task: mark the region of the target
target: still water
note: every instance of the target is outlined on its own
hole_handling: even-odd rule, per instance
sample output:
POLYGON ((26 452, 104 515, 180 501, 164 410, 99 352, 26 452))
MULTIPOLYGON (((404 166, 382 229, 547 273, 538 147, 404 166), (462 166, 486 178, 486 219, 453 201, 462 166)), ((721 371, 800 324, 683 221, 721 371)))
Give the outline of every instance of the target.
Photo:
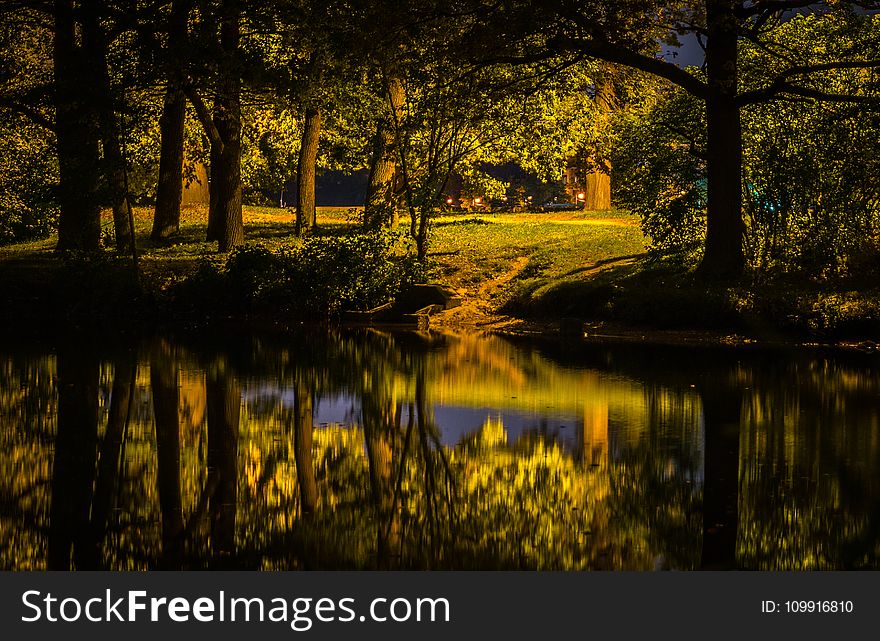
POLYGON ((826 352, 541 342, 485 336, 368 332, 262 334, 234 333, 169 335, 108 345, 77 337, 24 347, 0 346, 0 568, 5 569, 315 569, 364 568, 599 570, 702 569, 877 569, 880 549, 880 373, 877 355, 826 352))

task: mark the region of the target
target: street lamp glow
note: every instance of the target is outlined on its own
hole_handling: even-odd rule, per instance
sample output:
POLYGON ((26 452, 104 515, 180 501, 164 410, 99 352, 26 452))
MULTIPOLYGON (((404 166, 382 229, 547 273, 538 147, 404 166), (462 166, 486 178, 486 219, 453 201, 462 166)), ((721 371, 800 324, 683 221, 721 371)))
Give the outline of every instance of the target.
POLYGON ((584 201, 585 199, 585 193, 581 192, 577 194, 577 197, 578 201, 584 201))

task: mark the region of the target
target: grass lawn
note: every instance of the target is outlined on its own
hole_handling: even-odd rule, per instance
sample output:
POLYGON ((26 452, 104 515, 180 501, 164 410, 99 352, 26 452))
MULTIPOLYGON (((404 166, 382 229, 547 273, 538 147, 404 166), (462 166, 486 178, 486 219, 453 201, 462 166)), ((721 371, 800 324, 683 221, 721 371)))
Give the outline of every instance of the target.
MULTIPOLYGON (((619 326, 673 330, 715 329, 771 338, 785 331, 802 337, 871 336, 880 330, 880 290, 876 283, 821 283, 793 276, 768 281, 750 280, 721 286, 705 282, 682 266, 645 260, 645 241, 635 216, 613 210, 602 212, 505 213, 457 213, 440 216, 432 222, 428 259, 428 280, 449 286, 461 296, 464 305, 437 316, 431 324, 442 328, 524 329, 524 320, 534 326, 553 327, 560 319, 573 318, 619 326)), ((71 273, 76 268, 53 253, 55 238, 47 239, 0 248, 0 305, 11 320, 24 308, 34 319, 47 312, 99 305, 106 299, 125 300, 134 295, 123 281, 130 280, 130 261, 110 258, 105 267, 71 273), (74 281, 78 287, 57 286, 74 281)), ((144 207, 135 211, 141 281, 146 291, 159 292, 193 272, 202 261, 222 263, 226 257, 216 251, 216 244, 203 242, 208 212, 204 206, 184 208, 179 235, 172 244, 155 248, 149 241, 152 211, 144 207)), ((293 246, 293 210, 268 207, 244 207, 246 242, 278 250, 293 246)), ((357 211, 347 208, 318 208, 319 236, 340 236, 357 230, 357 211)), ((106 244, 112 244, 112 224, 108 211, 103 222, 106 244)), ((106 303, 111 315, 119 308, 106 303)), ((404 235, 407 222, 401 222, 400 233, 404 235)))
MULTIPOLYGON (((623 259, 644 252, 643 238, 635 218, 623 213, 611 211, 498 214, 485 213, 441 216, 433 222, 429 252, 429 273, 431 281, 445 284, 458 291, 466 303, 451 320, 454 324, 480 323, 494 316, 511 291, 524 283, 541 284, 536 291, 562 283, 580 281, 591 277, 598 263, 623 259)), ((222 262, 224 256, 216 252, 216 244, 204 242, 207 213, 206 207, 187 207, 183 209, 179 236, 168 246, 153 246, 149 240, 153 211, 148 208, 136 208, 135 221, 140 268, 143 278, 157 287, 190 274, 202 260, 222 262)), ((55 237, 40 241, 0 247, 0 280, 30 280, 59 268, 53 252, 55 237)), ((244 207, 245 234, 248 242, 279 250, 297 242, 292 236, 294 215, 292 210, 269 207, 244 207)), ((356 228, 355 211, 347 208, 318 208, 319 235, 343 235, 356 228)), ((107 211, 103 219, 105 244, 112 245, 112 221, 107 211)))

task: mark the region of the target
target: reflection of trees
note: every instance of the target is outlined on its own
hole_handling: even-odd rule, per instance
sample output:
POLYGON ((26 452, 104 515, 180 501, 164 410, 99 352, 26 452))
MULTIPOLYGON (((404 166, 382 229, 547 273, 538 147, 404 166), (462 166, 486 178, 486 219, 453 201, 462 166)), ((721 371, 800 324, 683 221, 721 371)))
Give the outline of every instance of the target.
POLYGON ((184 527, 180 472, 181 460, 180 426, 179 417, 178 360, 167 340, 159 340, 152 352, 150 362, 150 380, 152 393, 156 440, 157 476, 162 532, 162 556, 159 566, 170 569, 179 567, 182 563, 184 540, 184 527))
POLYGON ((87 548, 91 546, 89 516, 92 502, 98 435, 98 395, 99 359, 93 352, 79 344, 71 344, 63 347, 58 354, 58 416, 52 479, 52 491, 48 545, 48 569, 70 570, 72 560, 75 567, 81 568, 94 563, 95 553, 87 548))
POLYGON ((228 364, 222 359, 218 359, 208 369, 206 384, 207 421, 208 439, 208 470, 217 475, 217 485, 210 502, 212 551, 220 564, 236 554, 236 522, 238 487, 238 449, 241 401, 241 393, 238 381, 228 364))
POLYGON ((596 355, 590 371, 555 369, 554 361, 534 354, 507 356, 500 341, 487 342, 492 357, 481 354, 479 341, 369 332, 362 334, 243 339, 219 354, 210 342, 161 340, 149 344, 149 374, 130 357, 108 358, 65 346, 59 355, 56 387, 54 359, 0 359, 0 479, 2 567, 74 567, 451 568, 631 569, 743 566, 748 568, 875 567, 880 487, 875 462, 880 440, 880 410, 875 403, 880 383, 860 365, 805 357, 774 365, 756 356, 733 362, 711 355, 669 368, 670 359, 618 352, 596 355), (490 419, 455 446, 442 445, 433 409, 438 396, 453 404, 461 391, 472 408, 480 397, 456 383, 455 363, 446 350, 467 357, 466 380, 475 387, 484 373, 492 400, 513 393, 542 401, 553 397, 529 386, 568 385, 563 396, 586 407, 577 445, 529 432, 512 441, 500 421, 490 419), (352 398, 353 407, 346 425, 315 426, 316 405, 326 398, 352 398))
POLYGON ((705 475, 703 487, 703 541, 700 567, 704 569, 732 569, 736 567, 737 531, 739 523, 738 497, 739 493, 740 432, 742 395, 736 384, 734 376, 715 378, 705 377, 700 386, 705 428, 705 475))
POLYGON ((106 428, 100 446, 93 504, 91 509, 90 540, 90 550, 92 557, 88 562, 88 566, 94 569, 103 568, 104 564, 101 551, 104 540, 108 532, 109 518, 115 504, 115 493, 119 488, 120 464, 121 456, 131 414, 131 405, 137 367, 136 355, 124 353, 115 359, 112 387, 106 428))
POLYGON ((749 388, 744 403, 739 552, 744 567, 758 569, 816 569, 877 568, 880 547, 880 479, 876 468, 880 447, 880 382, 876 375, 867 376, 854 356, 852 362, 843 358, 768 362, 745 373, 743 384, 749 388))
POLYGON ((302 374, 295 383, 294 392, 294 452, 297 476, 300 490, 301 511, 303 515, 312 515, 315 511, 318 501, 318 493, 312 454, 313 446, 314 417, 313 410, 313 392, 302 374))

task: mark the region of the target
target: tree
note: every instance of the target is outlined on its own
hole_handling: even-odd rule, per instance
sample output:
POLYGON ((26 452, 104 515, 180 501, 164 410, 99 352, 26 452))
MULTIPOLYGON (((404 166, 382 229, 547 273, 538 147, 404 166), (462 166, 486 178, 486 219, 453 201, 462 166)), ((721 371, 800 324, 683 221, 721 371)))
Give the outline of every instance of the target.
POLYGON ((404 116, 405 94, 403 85, 397 73, 386 69, 382 74, 385 98, 380 104, 375 136, 371 152, 369 167, 368 188, 365 205, 364 222, 367 228, 378 228, 384 226, 395 227, 398 219, 398 203, 400 199, 398 157, 399 152, 395 124, 401 122, 404 116))
POLYGON ((880 67, 880 56, 855 61, 852 56, 829 58, 819 52, 772 50, 779 61, 786 63, 762 86, 745 90, 741 87, 738 62, 742 42, 766 43, 793 12, 808 11, 825 18, 860 7, 876 8, 877 2, 811 2, 804 0, 766 0, 760 1, 714 0, 670 5, 649 0, 627 3, 592 0, 574 5, 563 0, 556 0, 539 5, 515 2, 474 9, 470 36, 492 49, 492 43, 510 43, 483 59, 487 61, 509 61, 530 62, 555 58, 587 57, 633 68, 662 77, 705 102, 707 118, 707 231, 701 268, 705 275, 722 278, 736 277, 744 268, 742 198, 742 142, 741 109, 746 105, 792 96, 832 101, 861 99, 859 94, 835 95, 822 90, 822 78, 835 69, 854 68, 870 69, 880 67), (705 50, 705 77, 700 77, 657 55, 659 41, 677 45, 684 36, 697 38, 705 50))
POLYGON ((297 168, 297 198, 295 234, 299 236, 311 231, 317 226, 316 217, 315 183, 316 179, 316 166, 321 127, 321 111, 315 107, 310 107, 305 110, 303 131, 297 168))
MULTIPOLYGON (((880 223, 880 183, 876 180, 878 157, 875 144, 880 114, 869 102, 880 97, 875 73, 865 68, 843 68, 823 73, 822 90, 847 98, 841 101, 818 100, 806 96, 743 106, 743 183, 744 253, 748 266, 762 272, 797 271, 808 276, 862 273, 878 250, 874 234, 880 223)), ((624 206, 639 215, 655 250, 688 258, 697 255, 705 237, 707 150, 705 102, 678 88, 667 88, 645 76, 642 96, 620 114, 617 125, 619 142, 615 156, 618 178, 616 196, 624 206)), ((869 60, 880 17, 800 15, 787 20, 760 44, 746 43, 740 48, 741 94, 767 85, 791 63, 778 59, 778 51, 812 51, 829 58, 850 57, 854 62, 869 60)))
MULTIPOLYGON (((78 19, 73 0, 55 0, 52 6, 54 19, 53 50, 55 89, 55 118, 60 182, 58 190, 60 209, 57 249, 96 252, 100 250, 101 214, 100 190, 101 176, 100 137, 100 120, 96 98, 99 93, 96 71, 98 64, 77 34, 82 27, 82 16, 78 19)), ((95 1, 84 5, 82 15, 88 15, 96 10, 95 1)))
POLYGON ((168 23, 168 34, 166 86, 162 113, 159 121, 161 136, 159 170, 156 193, 154 221, 151 236, 152 242, 161 242, 179 232, 184 156, 184 136, 186 113, 186 98, 185 94, 186 72, 185 46, 188 35, 189 0, 176 0, 172 5, 168 23))

